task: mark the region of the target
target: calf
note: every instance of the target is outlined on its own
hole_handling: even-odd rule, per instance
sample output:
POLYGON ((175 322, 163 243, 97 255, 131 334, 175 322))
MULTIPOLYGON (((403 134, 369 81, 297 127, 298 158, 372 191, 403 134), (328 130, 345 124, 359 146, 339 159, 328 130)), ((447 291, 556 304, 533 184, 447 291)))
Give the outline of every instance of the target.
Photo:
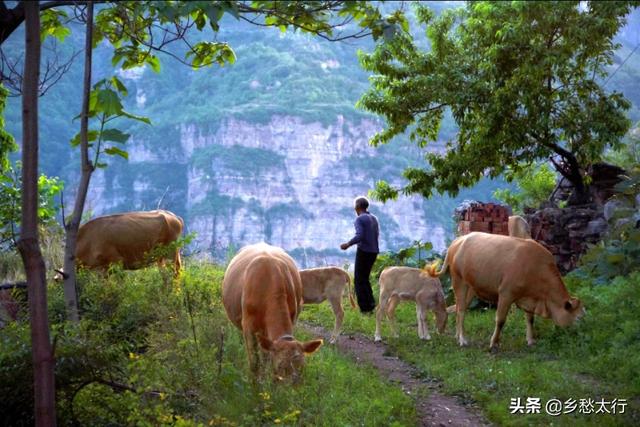
POLYGON ((348 292, 350 301, 352 308, 356 307, 354 298, 350 288, 351 281, 350 276, 343 269, 336 267, 323 267, 310 269, 300 270, 300 274, 303 290, 303 300, 304 304, 318 304, 326 300, 331 304, 335 317, 334 329, 329 343, 335 343, 340 333, 344 315, 344 311, 341 302, 345 287, 349 288, 348 292))
POLYGON ((425 268, 431 277, 438 277, 449 269, 456 302, 456 335, 462 347, 467 344, 464 334, 464 314, 469 302, 471 293, 486 301, 497 303, 496 318, 496 326, 490 342, 490 350, 497 350, 501 331, 505 323, 510 306, 514 303, 526 313, 527 323, 526 335, 528 345, 534 345, 533 326, 534 315, 550 318, 559 326, 568 326, 584 314, 584 309, 581 301, 570 296, 565 287, 552 254, 545 248, 533 240, 474 232, 460 237, 453 241, 448 250, 442 269, 436 273, 434 264, 425 268))
POLYGON ((426 321, 426 310, 429 309, 435 312, 437 329, 441 334, 445 330, 447 318, 446 308, 443 290, 439 279, 430 277, 417 268, 403 267, 387 267, 382 272, 379 279, 380 292, 379 305, 376 314, 376 324, 375 341, 381 341, 381 321, 385 314, 389 318, 394 336, 398 336, 395 321, 395 309, 401 300, 408 300, 415 301, 418 327, 418 334, 421 339, 431 340, 426 321))
POLYGON ((293 329, 302 305, 302 287, 299 272, 292 258, 279 248, 262 243, 245 247, 232 259, 226 270, 223 281, 222 298, 227 315, 234 325, 242 331, 250 369, 255 378, 261 375, 262 368, 260 348, 270 362, 274 374, 277 379, 290 379, 296 382, 300 379, 305 360, 304 356, 314 352, 322 345, 322 340, 318 339, 301 343, 293 337, 293 329))

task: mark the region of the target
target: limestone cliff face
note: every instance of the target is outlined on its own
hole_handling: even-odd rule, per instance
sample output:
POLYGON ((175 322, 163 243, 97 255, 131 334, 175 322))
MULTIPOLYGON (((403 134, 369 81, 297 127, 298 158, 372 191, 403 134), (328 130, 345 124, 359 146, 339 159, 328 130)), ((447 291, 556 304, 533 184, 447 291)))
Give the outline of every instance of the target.
MULTIPOLYGON (((153 209, 159 204, 184 216, 188 232, 197 232, 195 245, 201 251, 219 258, 224 256, 229 247, 236 248, 262 240, 281 247, 293 254, 303 266, 341 263, 352 258, 353 254, 339 251, 339 245, 352 237, 355 214, 352 208, 353 199, 373 188, 377 179, 390 179, 410 161, 396 154, 387 158, 368 144, 368 140, 380 128, 375 122, 364 120, 356 124, 348 122, 339 116, 333 124, 305 123, 297 117, 278 115, 265 124, 249 123, 229 118, 212 131, 190 124, 182 125, 177 131, 178 141, 166 150, 150 149, 151 142, 137 137, 129 145, 130 161, 121 167, 128 169, 130 173, 97 173, 92 186, 90 204, 96 214, 116 210, 153 209), (384 175, 395 166, 395 173, 384 175)), ((371 211, 379 217, 381 228, 381 250, 399 249, 417 239, 431 241, 437 250, 445 248, 445 231, 438 224, 427 224, 422 197, 402 197, 386 204, 374 202, 371 211)))

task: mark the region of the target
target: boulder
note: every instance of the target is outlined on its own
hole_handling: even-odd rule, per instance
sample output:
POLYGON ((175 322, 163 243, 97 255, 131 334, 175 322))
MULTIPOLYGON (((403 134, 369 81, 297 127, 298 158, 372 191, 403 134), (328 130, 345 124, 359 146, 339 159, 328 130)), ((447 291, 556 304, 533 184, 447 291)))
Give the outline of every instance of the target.
POLYGON ((603 209, 604 218, 608 221, 612 219, 616 214, 616 212, 623 208, 623 207, 627 208, 627 204, 625 201, 618 199, 613 199, 608 201, 604 204, 603 209))
POLYGON ((604 218, 600 217, 588 222, 587 226, 584 232, 585 235, 590 236, 596 235, 599 236, 603 235, 607 229, 607 222, 604 218))

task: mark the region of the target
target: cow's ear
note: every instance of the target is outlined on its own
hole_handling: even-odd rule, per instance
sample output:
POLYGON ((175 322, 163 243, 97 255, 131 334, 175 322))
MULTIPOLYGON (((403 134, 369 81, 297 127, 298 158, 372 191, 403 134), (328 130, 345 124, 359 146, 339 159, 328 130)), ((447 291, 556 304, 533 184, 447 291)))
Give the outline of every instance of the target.
POLYGON ((315 339, 317 340, 308 341, 302 344, 302 348, 305 355, 309 355, 313 353, 323 344, 323 340, 321 339, 315 339))
POLYGON ((269 338, 264 336, 258 333, 257 337, 260 344, 260 345, 264 350, 269 351, 273 350, 273 343, 269 338))

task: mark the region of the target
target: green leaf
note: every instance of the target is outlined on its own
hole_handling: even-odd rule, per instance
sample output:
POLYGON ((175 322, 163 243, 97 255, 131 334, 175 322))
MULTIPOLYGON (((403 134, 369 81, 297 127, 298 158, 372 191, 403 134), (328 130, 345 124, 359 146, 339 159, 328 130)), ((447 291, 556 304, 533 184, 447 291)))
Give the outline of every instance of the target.
POLYGON ((150 55, 147 58, 146 62, 151 68, 154 72, 159 73, 161 68, 160 62, 158 58, 156 56, 150 55))
MULTIPOLYGON (((87 135, 87 141, 89 142, 94 141, 97 139, 99 132, 96 130, 88 130, 87 135)), ((81 136, 79 131, 70 141, 73 148, 77 146, 81 143, 80 136, 81 136)))
POLYGON ((199 42, 194 45, 190 51, 186 53, 185 57, 191 60, 191 64, 193 68, 197 68, 205 66, 211 66, 212 64, 217 62, 220 66, 224 66, 227 63, 234 63, 236 59, 235 53, 227 43, 217 42, 199 42))
POLYGON ((398 189, 390 186, 386 181, 376 181, 375 187, 373 190, 369 190, 368 195, 372 198, 383 201, 392 200, 396 200, 398 196, 398 189))
POLYGON ((145 123, 151 125, 151 123, 150 119, 146 117, 133 114, 123 110, 120 113, 122 116, 145 123))
POLYGON ((110 80, 111 83, 121 95, 127 97, 128 93, 126 86, 115 76, 113 76, 110 80))
POLYGON ((114 116, 122 114, 123 108, 122 104, 118 95, 116 92, 110 89, 100 89, 97 94, 97 99, 96 110, 104 113, 108 116, 114 116))
POLYGON ((67 18, 68 15, 64 11, 53 8, 45 10, 40 13, 40 20, 41 24, 40 33, 41 43, 47 37, 51 36, 61 42, 63 42, 71 33, 70 29, 62 25, 60 18, 67 18))
POLYGON ((117 147, 109 147, 104 150, 105 153, 109 155, 117 155, 125 159, 128 159, 128 153, 125 151, 117 147))
POLYGON ((130 138, 130 134, 125 133, 115 128, 109 128, 111 129, 106 129, 102 131, 101 136, 102 140, 107 141, 111 141, 119 143, 124 143, 130 138))
POLYGON ((611 264, 618 264, 624 262, 625 258, 624 254, 619 253, 615 253, 613 254, 607 254, 605 258, 606 258, 607 262, 611 264))

